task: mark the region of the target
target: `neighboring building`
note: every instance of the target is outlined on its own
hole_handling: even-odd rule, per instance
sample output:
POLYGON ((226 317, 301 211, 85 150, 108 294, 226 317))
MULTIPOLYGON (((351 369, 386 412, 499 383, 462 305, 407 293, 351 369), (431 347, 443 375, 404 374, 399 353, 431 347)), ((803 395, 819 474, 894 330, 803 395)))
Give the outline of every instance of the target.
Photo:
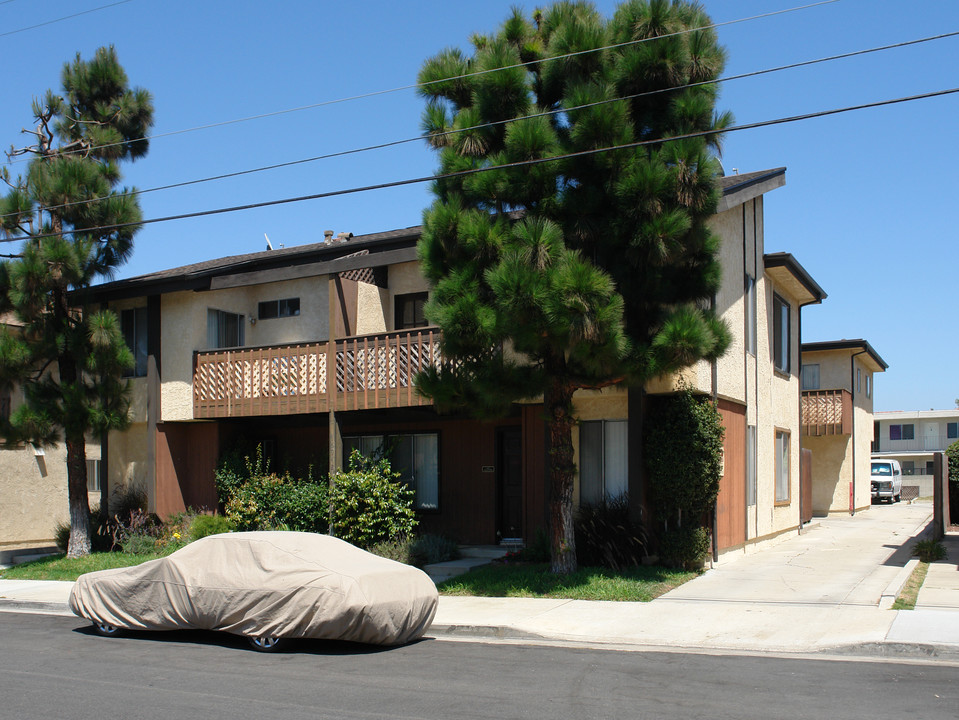
MULTIPOLYGON (((541 402, 517 403, 511 416, 492 423, 439 414, 411 386, 417 369, 440 360, 437 329, 428 327, 422 310, 429 291, 415 258, 419 227, 359 237, 327 235, 327 242, 220 259, 94 287, 94 298, 117 311, 136 358, 133 428, 110 436, 104 451, 111 484, 141 482, 148 490, 151 508, 163 515, 191 506, 215 506, 213 471, 218 457, 242 436, 262 444, 270 456, 297 467, 340 467, 350 448, 368 450, 390 439, 395 466, 414 489, 423 530, 448 533, 464 543, 493 543, 506 538, 529 540, 547 523, 545 430, 541 402)), ((800 527, 799 474, 799 309, 826 296, 790 254, 764 254, 763 194, 785 184, 785 168, 722 178, 723 199, 712 225, 722 238, 723 285, 714 302, 735 336, 729 352, 716 363, 701 363, 685 373, 696 389, 716 396, 727 428, 725 472, 716 532, 720 551, 746 547, 800 527)), ((639 395, 614 388, 575 394, 574 409, 581 422, 573 438, 580 474, 574 490, 576 500, 588 501, 629 490, 632 497, 642 497, 642 474, 638 422, 628 422, 639 395)), ((675 386, 664 380, 650 385, 649 392, 671 392, 675 386)))
POLYGON ((868 508, 871 502, 870 444, 873 433, 874 375, 889 368, 887 364, 865 339, 802 343, 802 447, 811 451, 812 512, 820 516, 837 513, 851 513, 868 508))
POLYGON ((925 497, 932 496, 933 455, 937 452, 943 452, 951 445, 959 440, 959 409, 950 410, 908 411, 880 411, 875 413, 872 448, 872 454, 879 457, 898 459, 903 469, 903 481, 904 493, 925 497))
MULTIPOLYGON (((0 448, 0 564, 7 564, 13 556, 40 548, 53 547, 56 525, 69 519, 66 455, 65 445, 56 447, 39 449, 29 445, 16 448, 0 448)), ((92 506, 100 503, 99 468, 99 443, 88 440, 87 459, 89 499, 92 506)), ((10 392, 0 394, 0 414, 6 419, 23 403, 23 394, 19 387, 10 392)), ((7 326, 19 325, 9 316, 0 320, 7 326)))

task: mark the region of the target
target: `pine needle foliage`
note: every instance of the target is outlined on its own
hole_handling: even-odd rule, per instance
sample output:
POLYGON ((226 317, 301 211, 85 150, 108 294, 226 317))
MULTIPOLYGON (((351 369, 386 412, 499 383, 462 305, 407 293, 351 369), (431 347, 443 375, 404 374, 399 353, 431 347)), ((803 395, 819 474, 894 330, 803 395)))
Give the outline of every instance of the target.
POLYGON ((718 242, 706 223, 719 201, 717 156, 721 131, 732 122, 729 114, 715 114, 716 80, 726 59, 713 31, 701 6, 682 0, 627 0, 607 19, 588 2, 558 2, 528 18, 515 9, 495 34, 472 36, 472 54, 450 48, 425 61, 419 76, 420 91, 427 103, 422 127, 444 174, 471 169, 486 171, 435 181, 433 205, 425 211, 419 255, 432 290, 426 316, 441 328, 444 366, 420 374, 417 387, 441 409, 467 409, 480 417, 504 413, 512 401, 543 397, 550 438, 550 475, 552 570, 564 574, 576 568, 572 521, 573 453, 572 395, 576 390, 622 384, 640 387, 651 378, 721 354, 729 343, 728 330, 706 308, 719 285, 718 242), (545 159, 701 131, 707 136, 610 151, 513 168, 497 167, 521 161, 545 159))
POLYGON ((0 327, 0 383, 6 391, 18 385, 25 399, 8 420, 0 420, 0 433, 6 446, 66 444, 71 528, 67 555, 74 557, 90 553, 85 436, 127 426, 130 395, 122 373, 134 364, 115 313, 88 307, 84 291, 96 280, 107 278, 130 256, 141 212, 133 190, 121 187, 120 162, 144 157, 148 148, 146 134, 153 122, 152 98, 147 91, 131 87, 113 48, 99 48, 89 61, 78 56, 62 68, 62 95, 49 91, 32 103, 35 125, 30 146, 8 151, 8 156, 28 155, 26 173, 13 179, 6 167, 1 175, 9 190, 0 199, 0 233, 5 240, 22 239, 19 258, 0 264, 0 309, 6 321, 0 327))

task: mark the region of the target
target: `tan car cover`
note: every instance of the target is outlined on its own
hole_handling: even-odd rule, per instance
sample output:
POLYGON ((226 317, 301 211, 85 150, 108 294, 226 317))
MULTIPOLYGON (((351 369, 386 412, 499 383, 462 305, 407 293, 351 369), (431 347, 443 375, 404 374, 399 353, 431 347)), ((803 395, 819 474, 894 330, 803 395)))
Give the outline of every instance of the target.
POLYGON ((343 640, 384 645, 402 644, 421 637, 432 623, 438 600, 435 585, 422 570, 368 553, 339 539, 320 534, 276 531, 219 534, 205 537, 164 558, 128 568, 110 569, 82 575, 76 582, 69 602, 74 613, 95 622, 133 630, 209 629, 256 637, 311 638, 343 640))

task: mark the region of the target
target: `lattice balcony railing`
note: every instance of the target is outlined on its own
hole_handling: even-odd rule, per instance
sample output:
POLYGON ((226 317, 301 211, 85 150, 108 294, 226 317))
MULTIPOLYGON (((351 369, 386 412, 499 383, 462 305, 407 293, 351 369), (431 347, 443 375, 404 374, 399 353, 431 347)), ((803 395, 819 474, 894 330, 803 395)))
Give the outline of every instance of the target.
POLYGON ((852 397, 849 391, 838 389, 812 390, 802 392, 801 416, 802 434, 809 436, 837 435, 850 434, 852 430, 852 397))

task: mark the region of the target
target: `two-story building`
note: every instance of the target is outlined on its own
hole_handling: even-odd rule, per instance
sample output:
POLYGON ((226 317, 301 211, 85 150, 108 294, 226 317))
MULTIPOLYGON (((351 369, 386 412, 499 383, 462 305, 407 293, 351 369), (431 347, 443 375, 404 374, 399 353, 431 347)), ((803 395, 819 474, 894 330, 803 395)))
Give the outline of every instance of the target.
POLYGON ((874 374, 887 370, 888 365, 866 340, 848 340, 802 343, 802 448, 811 450, 812 511, 821 516, 838 513, 851 513, 868 508, 871 501, 870 448, 873 432, 874 374))
MULTIPOLYGON (((136 358, 133 428, 107 437, 102 450, 111 484, 139 482, 147 489, 152 508, 162 515, 190 506, 215 506, 213 471, 218 458, 241 437, 263 444, 268 455, 292 467, 339 468, 351 447, 367 451, 386 442, 391 448, 395 466, 415 491, 423 529, 448 533, 465 543, 492 543, 504 538, 528 539, 547 522, 546 437, 540 401, 517 403, 511 415, 493 423, 441 415, 412 386, 417 369, 441 361, 438 330, 429 327, 422 311, 429 289, 417 266, 418 227, 358 237, 328 233, 324 243, 228 257, 94 287, 96 300, 116 310, 136 358)), ((732 348, 716 363, 701 363, 684 373, 695 389, 717 398, 726 428, 725 470, 716 524, 718 551, 741 550, 795 529, 801 525, 799 348, 801 307, 822 301, 826 294, 790 254, 764 252, 763 195, 785 183, 785 168, 721 178, 723 201, 711 225, 722 239, 723 284, 713 302, 734 333, 732 348)), ((573 402, 580 424, 574 440, 579 473, 575 498, 586 502, 625 491, 642 496, 641 422, 630 422, 640 404, 636 392, 615 387, 601 392, 578 392, 573 402)), ((673 380, 663 379, 646 388, 649 393, 672 392, 673 380)))
POLYGON ((903 492, 906 497, 914 496, 929 497, 933 495, 933 454, 943 452, 951 445, 959 440, 959 408, 951 410, 905 411, 880 411, 875 413, 872 449, 873 456, 899 460, 903 471, 903 492))

